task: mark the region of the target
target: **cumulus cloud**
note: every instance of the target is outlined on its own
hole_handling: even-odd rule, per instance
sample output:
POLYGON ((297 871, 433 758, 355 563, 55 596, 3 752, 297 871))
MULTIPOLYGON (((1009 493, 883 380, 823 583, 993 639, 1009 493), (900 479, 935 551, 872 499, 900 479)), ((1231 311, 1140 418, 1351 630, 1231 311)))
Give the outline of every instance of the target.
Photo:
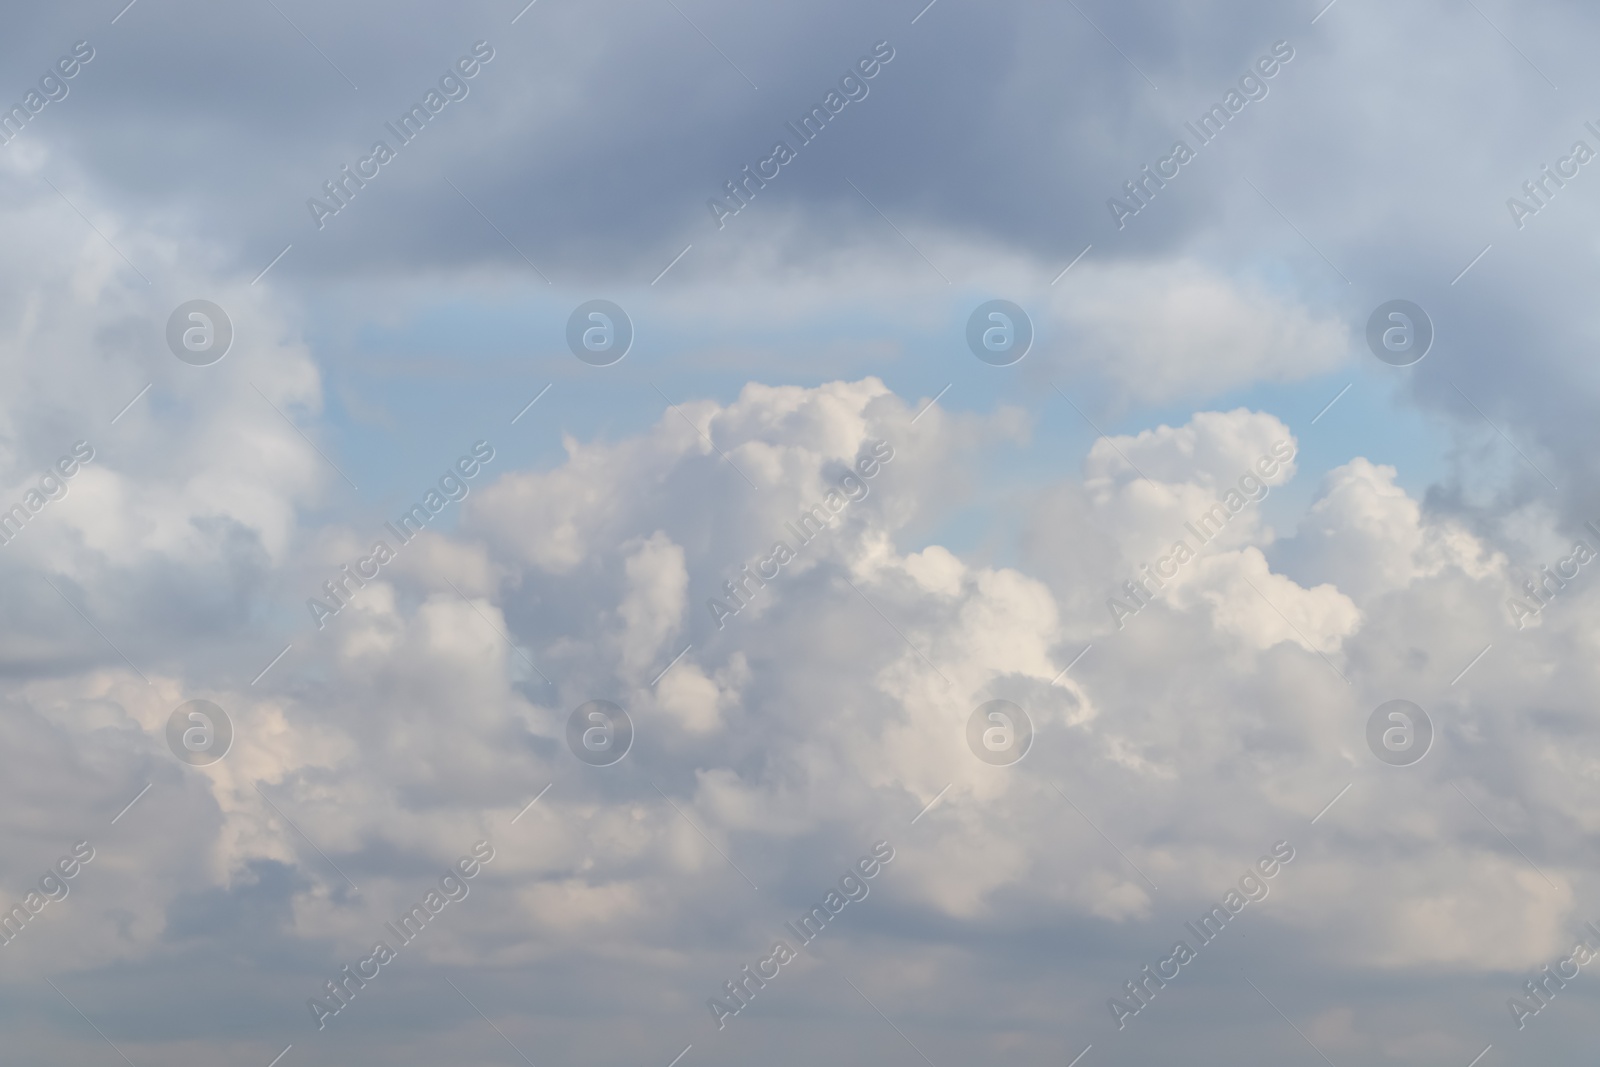
MULTIPOLYGON (((668 408, 652 427, 608 443, 567 441, 566 459, 548 468, 505 472, 471 496, 464 524, 360 595, 306 650, 294 684, 276 695, 217 691, 242 728, 237 753, 183 787, 207 799, 205 864, 143 881, 143 905, 270 884, 271 863, 292 869, 275 923, 306 960, 275 994, 293 1006, 371 938, 375 920, 403 907, 456 851, 489 837, 503 856, 415 955, 442 964, 485 960, 510 977, 593 945, 650 958, 642 982, 716 973, 719 959, 761 946, 832 868, 828 857, 888 837, 899 851, 870 904, 924 923, 997 931, 1061 926, 1176 936, 1285 825, 1307 859, 1289 867, 1254 921, 1354 971, 1438 968, 1484 977, 1527 966, 1558 945, 1578 902, 1572 873, 1501 853, 1464 819, 1416 832, 1381 892, 1362 897, 1345 885, 1384 823, 1366 799, 1348 798, 1343 831, 1306 826, 1361 756, 1360 709, 1328 664, 1365 662, 1371 597, 1435 597, 1419 581, 1452 582, 1464 595, 1492 599, 1503 576, 1491 553, 1447 518, 1433 520, 1378 467, 1358 457, 1327 479, 1295 535, 1316 543, 1299 565, 1324 580, 1310 586, 1273 568, 1274 535, 1263 523, 1242 523, 1127 628, 1073 616, 1100 594, 1056 573, 972 561, 943 544, 907 539, 918 512, 906 502, 976 429, 948 416, 906 429, 912 407, 876 380, 804 388, 750 387, 730 404, 690 400, 682 410, 715 447, 668 408), (797 515, 890 434, 902 439, 864 497, 840 509, 801 549, 803 562, 750 592, 750 608, 719 630, 701 605, 797 515), (597 695, 622 702, 636 725, 635 751, 615 769, 583 767, 565 747, 566 712, 597 695), (965 746, 966 717, 996 696, 1022 704, 1037 732, 1033 751, 1013 769, 981 764, 965 746), (1338 570, 1348 545, 1376 545, 1411 568, 1338 570), (1460 891, 1462 871, 1493 868, 1495 897, 1460 891), (550 548, 560 528, 584 531, 581 553, 550 548), (448 585, 470 558, 479 577, 471 592, 448 585), (713 902, 724 918, 713 933, 697 918, 713 902), (1211 711, 1212 692, 1226 692, 1234 714, 1211 711), (1137 667, 1154 654, 1165 667, 1157 676, 1137 667)), ((1094 443, 1056 496, 1117 537, 1160 546, 1186 510, 1218 497, 1288 430, 1270 415, 1237 409, 1094 443)), ((163 678, 158 695, 124 674, 116 689, 52 682, 56 695, 107 693, 111 719, 147 761, 160 756, 166 709, 183 691, 163 678)), ((167 934, 146 918, 122 953, 137 960, 167 934)), ((1449 758, 1478 759, 1469 732, 1450 726, 1449 758)), ((1406 682, 1387 669, 1360 681, 1364 692, 1406 682)), ((1434 780, 1430 801, 1456 795, 1434 780)), ((77 966, 105 959, 80 948, 77 966)))
POLYGON ((1359 457, 1327 474, 1321 494, 1301 524, 1288 552, 1305 571, 1325 578, 1363 604, 1453 566, 1472 578, 1482 578, 1504 570, 1507 560, 1489 556, 1484 545, 1448 515, 1425 520, 1421 506, 1395 484, 1396 470, 1359 457))
MULTIPOLYGON (((1247 973, 1329 1054, 1465 1064, 1487 1043, 1510 1044, 1503 1000, 1569 951, 1592 911, 1600 740, 1591 710, 1599 605, 1586 567, 1520 629, 1506 602, 1589 531, 1592 318, 1580 177, 1516 230, 1503 200, 1583 131, 1547 107, 1583 63, 1592 15, 1334 8, 1311 29, 1264 3, 1157 18, 1131 9, 999 7, 744 9, 715 0, 679 10, 635 3, 605 26, 584 8, 468 6, 383 18, 364 6, 185 16, 142 4, 87 30, 71 10, 32 12, 0 46, 10 69, 34 71, 86 34, 99 56, 0 156, 7 253, 0 257, 0 509, 21 502, 80 440, 94 455, 0 550, 7 799, 0 825, 0 889, 32 918, 4 947, 22 1058, 81 1061, 101 1052, 43 975, 134 1062, 269 1062, 280 1053, 404 1064, 503 1057, 505 1040, 554 1060, 827 1059, 900 1056, 1058 1063, 1077 1054, 1222 1063, 1299 1041, 1233 977, 1247 973), (1103 202, 1187 117, 1278 36, 1294 38, 1295 65, 1123 231, 1108 223, 1103 202), (324 233, 303 201, 477 37, 498 49, 484 76, 324 233), (723 230, 704 204, 877 39, 897 48, 895 61, 723 230), (1106 1006, 1279 840, 1297 857, 1121 1034, 1106 1006), (706 1009, 878 840, 896 855, 724 1032, 706 1009), (321 1031, 306 1007, 479 840, 496 858, 321 1031), (340 574, 477 437, 499 449, 468 495, 360 584, 340 574), (1427 306, 1437 344, 1414 368, 1380 366, 1363 351, 1366 314, 1398 295, 1427 306), (597 294, 625 303, 638 330, 626 360, 593 368, 564 351, 566 316, 597 294), (1036 347, 1012 369, 974 361, 963 328, 980 301, 1006 297, 1034 317, 1036 347), (194 297, 225 306, 236 336, 224 361, 194 368, 166 352, 167 315, 194 297), (168 750, 168 716, 195 697, 224 706, 236 733, 225 760, 197 768, 168 750), (1367 744, 1367 716, 1399 697, 1431 716, 1433 747, 1416 766, 1381 764, 1367 744), (612 767, 581 762, 568 743, 572 711, 594 699, 628 711, 633 748, 612 767), (982 761, 968 745, 973 712, 996 699, 1025 709, 1033 742, 1014 766, 982 761), (80 840, 96 849, 63 899, 29 908, 41 875, 80 840), (337 583, 338 614, 314 620, 305 604, 337 583)), ((1561 1045, 1567 997, 1536 1023, 1561 1045)))

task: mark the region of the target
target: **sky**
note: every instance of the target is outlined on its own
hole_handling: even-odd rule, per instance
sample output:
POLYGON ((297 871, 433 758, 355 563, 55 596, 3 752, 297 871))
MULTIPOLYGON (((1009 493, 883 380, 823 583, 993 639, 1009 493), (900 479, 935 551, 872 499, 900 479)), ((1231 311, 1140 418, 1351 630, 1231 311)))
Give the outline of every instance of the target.
POLYGON ((923 1065, 1349 1064, 1484 1067, 1571 1061, 1591 1046, 1600 956, 1600 675, 1600 466, 1595 445, 1600 87, 1587 54, 1600 14, 1579 2, 1192 2, 472 0, 451 4, 83 0, 8 13, 0 57, 0 831, 0 1026, 9 1063, 154 1065, 923 1065))

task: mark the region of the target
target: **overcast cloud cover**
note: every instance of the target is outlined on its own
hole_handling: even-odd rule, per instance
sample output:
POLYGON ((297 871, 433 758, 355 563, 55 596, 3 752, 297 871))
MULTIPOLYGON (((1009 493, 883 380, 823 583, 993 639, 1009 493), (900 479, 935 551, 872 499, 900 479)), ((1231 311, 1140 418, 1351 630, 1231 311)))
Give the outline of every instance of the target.
POLYGON ((1207 2, 472 0, 451 4, 78 0, 9 11, 0 45, 0 768, 0 1042, 7 1064, 272 1065, 1194 1064, 1495 1066, 1576 1062, 1593 1047, 1600 992, 1600 440, 1596 434, 1600 193, 1600 11, 1574 0, 1207 2), (970 347, 969 319, 992 299, 1022 308, 1026 355, 970 347), (585 318, 590 300, 620 305, 628 320, 585 318), (600 354, 568 338, 611 329, 600 354))

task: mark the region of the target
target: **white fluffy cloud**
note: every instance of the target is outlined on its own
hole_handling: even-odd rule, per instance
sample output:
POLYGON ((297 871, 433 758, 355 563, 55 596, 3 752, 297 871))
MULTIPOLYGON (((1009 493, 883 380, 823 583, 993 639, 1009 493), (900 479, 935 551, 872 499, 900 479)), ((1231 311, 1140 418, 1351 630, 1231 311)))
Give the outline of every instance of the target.
MULTIPOLYGON (((1397 381, 1398 399, 1458 405, 1446 372, 1516 441, 1532 437, 1581 473, 1581 377, 1547 355, 1583 350, 1582 292, 1582 255, 1535 244, 1584 211, 1570 194, 1452 287, 1480 238, 1462 233, 1462 205, 1500 211, 1507 164, 1485 121, 1546 137, 1506 79, 1535 79, 1474 14, 1333 9, 1269 103, 1159 201, 1119 246, 1077 229, 1163 117, 1103 107, 1037 72, 1135 78, 1098 38, 1000 10, 935 8, 863 105, 714 242, 700 204, 733 158, 780 83, 731 106, 714 57, 661 46, 661 26, 701 47, 674 11, 642 12, 625 61, 582 11, 536 6, 514 31, 488 6, 502 51, 444 151, 422 145, 327 236, 251 284, 280 240, 248 188, 298 214, 302 179, 369 125, 298 76, 287 98, 276 51, 213 46, 208 54, 272 80, 271 118, 327 145, 287 159, 282 128, 242 123, 227 96, 209 121, 262 142, 251 151, 127 152, 168 126, 116 120, 77 148, 138 172, 119 187, 34 130, 0 156, 8 253, 0 264, 0 507, 15 501, 79 438, 96 457, 0 554, 7 797, 0 840, 6 906, 79 838, 98 850, 71 889, 0 952, 23 1059, 86 1061, 104 1050, 38 977, 49 976, 138 1063, 270 1062, 280 1051, 353 1063, 497 1062, 506 1039, 553 1061, 719 1062, 911 1057, 876 1007, 938 1060, 1064 1063, 1090 1042, 1107 1061, 1207 1056, 1241 1034, 1266 1056, 1298 1039, 1232 978, 1247 972, 1333 1057, 1464 1064, 1483 1046, 1469 1026, 1569 949, 1600 891, 1589 845, 1599 823, 1600 735, 1592 726, 1600 609, 1587 571, 1519 632, 1505 600, 1573 534, 1558 516, 1583 490, 1533 497, 1521 481, 1411 489, 1391 442, 1331 433, 1332 470, 1298 455, 1291 387, 1361 360, 1360 318, 1310 239, 1349 272, 1354 302, 1414 292, 1438 317, 1437 353, 1397 381), (531 365, 561 384, 516 430, 527 443, 561 422, 561 454, 496 462, 461 505, 317 629, 303 599, 372 542, 387 490, 347 486, 325 456, 403 467, 348 421, 393 419, 397 378, 431 366, 404 444, 462 413, 449 387, 531 365), (1105 1005, 1280 838, 1299 856, 1119 1046, 1105 1005), (897 858, 727 1034, 709 1023, 705 1004, 881 838, 897 858), (324 1033, 305 1007, 480 837, 498 850, 480 878, 324 1033), (628 261, 638 350, 557 402, 579 368, 559 346, 567 289, 608 256, 628 261), (1039 342, 1013 373, 972 362, 959 329, 973 305, 999 295, 1030 309, 1039 342), (194 296, 226 306, 238 337, 222 364, 193 369, 165 353, 166 314, 194 296), (1396 696, 1419 701, 1435 723, 1434 749, 1415 768, 1380 765, 1366 746, 1367 715, 1396 696), (1024 447, 1053 426, 1046 379, 1108 400, 1125 432, 1053 453, 1024 447), (238 733, 224 762, 192 769, 167 752, 167 716, 196 696, 224 705, 238 733), (592 698, 628 709, 635 747, 613 768, 583 765, 568 748, 568 715, 592 698), (967 749, 973 709, 1000 698, 1024 707, 1036 732, 1025 760, 996 768, 967 749), (973 182, 883 146, 930 128, 986 130, 973 182), (1286 207, 1258 232, 1241 223, 1245 170, 1286 207), (741 144, 667 158, 686 133, 640 100, 741 144), (1145 583, 1205 516, 1223 520, 1158 590, 1145 583), (548 290, 496 266, 503 236, 558 279, 548 290), (595 69, 630 71, 602 88, 637 127, 590 112, 595 69), (681 246, 678 207, 695 215, 694 248, 656 288, 643 285, 681 246), (1394 105, 1448 96, 1475 133, 1394 105), (621 182, 551 183, 545 169, 577 158, 621 182), (1313 475, 1321 485, 1300 509, 1250 499, 1313 475), (953 96, 927 95, 915 73, 977 71, 953 96), (667 370, 704 375, 665 383, 676 410, 636 386, 667 370), (834 514, 805 544, 788 527, 816 505, 834 514), (1105 53, 1105 66, 1060 60, 1060 41, 1105 53), (841 487, 884 449, 860 496, 841 487), (781 540, 794 558, 754 584, 781 540), (1519 380, 1497 390, 1508 349, 1519 380)), ((1209 71, 1280 13, 1231 15, 1170 80, 1133 34, 1123 41, 1161 83, 1204 95, 1209 71)), ((310 32, 331 57, 403 70, 358 6, 310 32)), ((760 56, 746 14, 728 9, 706 27, 740 58, 760 56)), ((205 63, 163 63, 133 42, 113 63, 220 81, 205 63)), ((86 79, 51 122, 96 106, 86 79)), ((789 26, 835 35, 836 21, 797 10, 789 26)), ((1514 32, 1542 64, 1540 21, 1514 32)), ((361 103, 388 92, 359 69, 361 103)), ((149 40, 193 39, 155 22, 149 40)))
MULTIPOLYGON (((509 470, 473 492, 459 531, 427 534, 394 573, 369 584, 265 693, 241 683, 211 692, 239 724, 237 750, 212 770, 175 772, 162 753, 165 712, 193 690, 162 674, 151 689, 119 669, 34 686, 21 718, 37 725, 62 700, 101 709, 63 729, 115 731, 157 774, 148 814, 166 810, 177 790, 205 800, 206 817, 190 825, 192 862, 126 884, 142 903, 117 952, 135 960, 190 929, 176 911, 203 897, 239 909, 281 863, 294 872, 275 921, 304 956, 293 981, 271 991, 292 1007, 318 989, 330 961, 364 952, 374 918, 404 909, 430 877, 480 836, 496 841, 496 863, 414 956, 440 964, 486 961, 509 976, 587 951, 648 959, 641 981, 682 980, 716 993, 718 960, 756 948, 832 876, 833 857, 885 836, 899 852, 874 889, 871 908, 979 930, 1104 929, 1157 945, 1215 900, 1258 851, 1283 836, 1303 851, 1249 921, 1348 971, 1432 968, 1479 980, 1534 965, 1561 946, 1591 873, 1571 862, 1530 865, 1499 847, 1444 777, 1415 776, 1415 817, 1394 827, 1362 736, 1363 702, 1419 688, 1373 611, 1427 610, 1444 589, 1484 610, 1440 625, 1430 648, 1470 648, 1508 582, 1504 557, 1453 522, 1433 517, 1394 485, 1392 472, 1357 457, 1333 472, 1289 539, 1242 510, 1164 593, 1120 629, 1101 604, 1291 434, 1272 415, 1237 409, 1094 443, 1081 468, 1038 501, 1043 519, 1067 513, 1105 538, 1092 578, 1032 550, 1015 566, 978 563, 941 544, 909 541, 932 484, 947 480, 971 442, 1010 434, 1010 417, 931 416, 909 425, 915 407, 872 379, 810 388, 750 386, 731 404, 690 400, 682 409, 716 448, 669 409, 653 427, 609 443, 568 442, 566 460, 546 470, 509 470), (636 725, 635 750, 616 768, 583 767, 565 747, 567 712, 597 696, 623 703, 636 725), (1013 768, 984 765, 965 746, 967 716, 995 697, 1023 705, 1037 732, 1032 752, 1013 768), (776 539, 793 539, 797 557, 719 628, 704 604, 776 539), (786 527, 883 440, 894 453, 808 545, 786 527), (689 943, 666 932, 697 919, 710 900, 725 917, 716 934, 689 943), (1308 822, 1353 774, 1352 792, 1324 823, 1308 822), (1364 855, 1401 845, 1404 857, 1374 868, 1364 855), (1449 818, 1419 815, 1449 802, 1449 818)), ((1489 725, 1450 702, 1436 677, 1437 766, 1482 763, 1489 725)), ((1510 654, 1475 667, 1475 686, 1551 686, 1539 669, 1510 654)), ((1573 753, 1523 745, 1515 774, 1535 774, 1573 753)), ((1115 991, 1115 959, 1073 981, 1115 991)), ((82 939, 66 952, 84 968, 109 959, 82 939)), ((1299 469, 1287 460, 1261 482, 1280 485, 1299 469)), ((1566 805, 1579 824, 1600 825, 1600 813, 1566 805)), ((115 773, 129 795, 141 780, 130 766, 115 773)), ((1568 625, 1588 616, 1588 602, 1571 601, 1568 625)), ((1080 1018, 1098 1018, 1091 988, 1080 1018)))

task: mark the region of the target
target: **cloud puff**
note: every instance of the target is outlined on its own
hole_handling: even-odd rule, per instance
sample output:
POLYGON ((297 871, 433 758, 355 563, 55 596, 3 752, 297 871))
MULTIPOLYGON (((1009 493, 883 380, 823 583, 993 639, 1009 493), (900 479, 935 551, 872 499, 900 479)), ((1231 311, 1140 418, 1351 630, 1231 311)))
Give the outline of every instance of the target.
POLYGON ((1160 403, 1178 398, 1215 396, 1252 383, 1293 381, 1327 372, 1347 361, 1352 346, 1348 326, 1341 318, 1311 309, 1290 292, 1272 291, 1258 281, 1232 278, 1191 259, 1165 259, 1148 262, 1127 261, 1108 265, 1084 264, 1052 302, 1051 311, 1073 363, 1094 367, 1126 401, 1160 403))
POLYGON ((1421 506, 1395 484, 1396 470, 1358 457, 1326 474, 1320 497, 1307 514, 1284 554, 1302 571, 1328 580, 1359 602, 1367 603, 1453 565, 1474 579, 1504 571, 1505 558, 1488 558, 1483 545, 1449 516, 1425 518, 1421 506))
MULTIPOLYGON (((750 387, 731 403, 690 400, 639 433, 608 442, 567 441, 566 458, 545 469, 509 470, 472 493, 463 524, 363 591, 262 695, 243 684, 214 694, 241 727, 236 753, 183 788, 209 801, 195 833, 208 860, 128 888, 146 915, 211 892, 209 907, 245 907, 250 893, 269 894, 279 933, 302 959, 269 994, 292 1009, 371 939, 370 919, 405 907, 440 866, 481 836, 495 841, 499 859, 414 954, 441 966, 487 960, 516 982, 556 965, 581 984, 602 973, 570 953, 649 961, 627 983, 641 997, 657 981, 719 986, 723 959, 760 949, 858 847, 888 837, 898 853, 861 912, 886 951, 923 952, 931 929, 968 929, 999 938, 1068 928, 1087 945, 1114 931, 1168 941, 1272 841, 1288 835, 1304 852, 1249 921, 1350 973, 1439 967, 1480 979, 1528 965, 1559 942, 1578 896, 1566 864, 1542 865, 1553 886, 1482 836, 1470 806, 1388 827, 1381 786, 1360 776, 1334 816, 1308 826, 1365 755, 1360 701, 1329 665, 1358 676, 1362 692, 1414 691, 1404 661, 1374 657, 1386 637, 1342 588, 1337 551, 1312 552, 1302 569, 1334 568, 1313 586, 1273 569, 1271 531, 1244 523, 1196 562, 1191 576, 1122 629, 1082 608, 1103 599, 1108 577, 980 562, 937 542, 910 539, 915 497, 959 464, 961 442, 1006 428, 931 415, 906 434, 912 407, 874 379, 805 388, 750 387), (878 441, 901 439, 858 499, 801 546, 804 562, 750 593, 751 608, 718 629, 702 604, 878 441), (584 767, 565 747, 566 714, 595 696, 622 702, 635 722, 635 748, 617 768, 584 767), (1000 697, 1024 706, 1036 732, 1033 751, 1012 769, 982 764, 966 746, 966 721, 979 704, 1000 697), (1339 888, 1396 832, 1408 853, 1377 886, 1339 888), (1494 895, 1460 892, 1464 872, 1492 870, 1494 895), (474 559, 472 592, 448 585, 474 559)), ((1273 416, 1237 409, 1094 444, 1052 498, 1118 539, 1159 545, 1185 510, 1219 494, 1286 430, 1273 416)), ((1368 544, 1414 564, 1357 595, 1437 599, 1427 580, 1492 604, 1501 577, 1483 544, 1408 500, 1382 469, 1357 458, 1328 479, 1299 528, 1319 544, 1368 544)), ((159 694, 117 672, 97 682, 55 681, 18 720, 39 725, 52 703, 95 699, 140 760, 161 760, 165 712, 186 689, 162 677, 159 694)), ((1484 760, 1483 735, 1438 704, 1440 761, 1484 760)), ((160 939, 202 936, 187 918, 166 934, 148 919, 120 954, 143 959, 160 939)), ((1478 683, 1547 684, 1511 659, 1480 664, 1478 683)), ((1115 991, 1126 958, 1076 973, 1072 981, 1115 991)), ((1549 763, 1551 751, 1523 746, 1519 775, 1549 763)), ((1423 778, 1429 805, 1459 796, 1440 780, 1423 778)), ((82 944, 71 955, 83 967, 104 959, 82 944)))

